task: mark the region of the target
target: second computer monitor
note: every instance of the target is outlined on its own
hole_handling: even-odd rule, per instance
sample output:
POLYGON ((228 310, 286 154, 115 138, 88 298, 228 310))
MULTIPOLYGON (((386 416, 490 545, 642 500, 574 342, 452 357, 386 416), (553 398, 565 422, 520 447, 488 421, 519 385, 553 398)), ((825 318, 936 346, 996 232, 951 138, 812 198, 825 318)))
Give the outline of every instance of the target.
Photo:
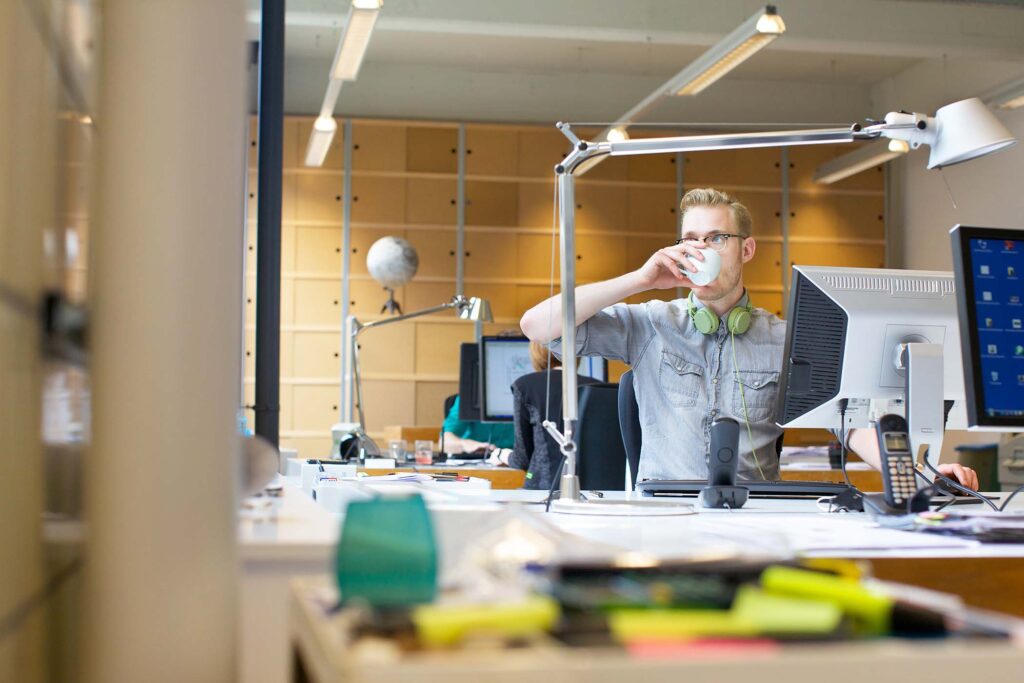
POLYGON ((873 411, 903 412, 900 403, 906 399, 906 372, 897 368, 902 343, 924 343, 942 346, 943 395, 926 397, 935 401, 954 401, 946 427, 962 430, 966 425, 959 331, 953 273, 900 270, 794 266, 788 316, 788 324, 775 420, 782 427, 840 428, 840 399, 847 399, 847 427, 866 427, 873 411))
POLYGON ((482 422, 507 422, 513 419, 513 398, 511 386, 516 379, 533 371, 529 349, 529 340, 524 337, 485 336, 481 339, 480 352, 480 375, 482 383, 480 398, 482 422))

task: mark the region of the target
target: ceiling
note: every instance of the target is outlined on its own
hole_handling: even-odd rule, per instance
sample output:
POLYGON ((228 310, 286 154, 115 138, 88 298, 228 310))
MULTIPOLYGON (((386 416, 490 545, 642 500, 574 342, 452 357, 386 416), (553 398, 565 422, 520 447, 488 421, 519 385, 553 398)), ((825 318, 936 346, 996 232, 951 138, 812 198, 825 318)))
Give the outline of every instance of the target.
MULTIPOLYGON (((386 0, 357 82, 344 84, 335 110, 338 115, 437 120, 549 122, 559 120, 611 122, 764 5, 751 0, 546 0, 386 0)), ((699 122, 838 123, 880 114, 873 104, 885 83, 926 62, 942 63, 941 75, 951 65, 998 63, 990 84, 973 79, 970 87, 991 88, 1008 74, 1024 75, 1024 3, 914 0, 782 0, 776 4, 788 27, 784 36, 704 92, 694 97, 666 98, 646 114, 644 121, 699 122)), ((315 114, 320 108, 331 63, 350 0, 287 0, 285 110, 290 113, 315 114)), ((259 0, 249 0, 250 39, 259 38, 259 0)), ((251 68, 255 109, 255 67, 251 68)))

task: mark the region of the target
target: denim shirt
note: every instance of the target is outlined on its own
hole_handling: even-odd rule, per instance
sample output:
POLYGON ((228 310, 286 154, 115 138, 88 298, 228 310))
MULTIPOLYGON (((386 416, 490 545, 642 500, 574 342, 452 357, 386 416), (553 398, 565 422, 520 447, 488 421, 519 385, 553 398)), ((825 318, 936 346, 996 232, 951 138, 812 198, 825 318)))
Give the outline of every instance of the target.
MULTIPOLYGON (((642 430, 642 449, 637 479, 705 479, 708 475, 707 460, 712 422, 719 417, 731 417, 740 424, 739 479, 779 479, 779 466, 775 443, 782 432, 773 419, 787 323, 763 309, 754 308, 750 327, 745 334, 730 336, 723 321, 716 333, 706 335, 697 330, 688 315, 686 298, 668 302, 657 300, 635 305, 619 303, 605 309, 577 328, 577 354, 622 360, 632 367, 642 430)), ((552 342, 551 349, 560 355, 561 339, 552 342)))

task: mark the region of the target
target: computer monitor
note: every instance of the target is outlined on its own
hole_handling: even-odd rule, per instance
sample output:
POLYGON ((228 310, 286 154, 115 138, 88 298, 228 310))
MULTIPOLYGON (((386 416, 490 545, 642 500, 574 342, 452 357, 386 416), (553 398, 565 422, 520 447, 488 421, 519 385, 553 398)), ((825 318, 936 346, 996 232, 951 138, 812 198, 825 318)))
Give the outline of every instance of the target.
POLYGON ((578 375, 589 377, 601 383, 606 383, 608 380, 608 362, 605 358, 593 356, 587 356, 579 358, 578 371, 578 375))
POLYGON ((460 349, 459 384, 459 405, 458 420, 465 421, 481 421, 481 408, 480 347, 475 341, 461 344, 460 349))
POLYGON ((841 424, 840 399, 847 399, 845 429, 868 426, 874 416, 896 412, 907 417, 915 454, 920 455, 920 444, 932 448, 937 458, 944 427, 963 430, 966 426, 959 332, 953 274, 944 272, 804 266, 793 266, 787 330, 775 421, 782 427, 839 428, 841 424), (953 403, 944 422, 946 400, 953 403), (908 375, 913 373, 912 382, 908 387, 908 375))
POLYGON ((510 422, 513 418, 513 398, 511 386, 516 379, 533 371, 529 350, 529 340, 525 337, 484 336, 481 340, 480 349, 480 363, 482 387, 480 394, 481 398, 481 418, 483 422, 510 422))
POLYGON ((954 270, 957 286, 957 303, 961 322, 960 333, 968 428, 973 430, 1024 431, 1024 300, 1024 230, 1015 230, 957 225, 951 231, 954 270))

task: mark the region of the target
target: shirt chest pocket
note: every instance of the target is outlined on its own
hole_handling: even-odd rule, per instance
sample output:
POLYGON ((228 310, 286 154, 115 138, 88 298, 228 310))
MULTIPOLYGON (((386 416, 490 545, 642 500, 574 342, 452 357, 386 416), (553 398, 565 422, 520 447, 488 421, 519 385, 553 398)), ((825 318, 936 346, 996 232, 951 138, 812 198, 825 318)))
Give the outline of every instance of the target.
POLYGON ((734 379, 734 414, 741 418, 745 415, 750 423, 761 423, 769 420, 773 413, 778 389, 779 371, 738 370, 734 379))
POLYGON ((659 382, 663 393, 671 405, 681 407, 691 407, 695 405, 700 394, 703 382, 703 368, 668 352, 663 352, 659 369, 659 382))

